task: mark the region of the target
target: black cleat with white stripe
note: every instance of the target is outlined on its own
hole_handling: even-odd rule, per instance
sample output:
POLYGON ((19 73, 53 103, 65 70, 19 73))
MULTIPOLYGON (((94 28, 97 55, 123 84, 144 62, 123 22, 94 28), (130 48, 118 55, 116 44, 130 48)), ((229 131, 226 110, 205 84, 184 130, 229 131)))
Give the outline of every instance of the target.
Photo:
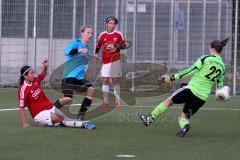
POLYGON ((185 137, 185 136, 190 129, 190 125, 188 124, 186 124, 182 129, 177 132, 176 136, 179 137, 185 137))
POLYGON ((151 124, 154 120, 151 115, 150 115, 146 113, 142 113, 140 114, 139 115, 139 116, 142 121, 144 125, 148 127, 150 124, 150 122, 151 124))

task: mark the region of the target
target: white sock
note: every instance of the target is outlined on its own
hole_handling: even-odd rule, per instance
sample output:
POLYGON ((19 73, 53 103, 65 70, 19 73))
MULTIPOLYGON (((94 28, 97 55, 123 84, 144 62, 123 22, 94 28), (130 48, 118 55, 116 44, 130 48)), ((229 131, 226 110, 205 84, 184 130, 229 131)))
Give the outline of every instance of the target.
POLYGON ((102 87, 103 97, 104 102, 107 103, 108 103, 108 99, 109 89, 109 85, 104 85, 103 83, 102 87))
POLYGON ((114 85, 114 93, 116 101, 116 102, 120 102, 120 85, 114 85))
POLYGON ((88 121, 82 121, 71 119, 66 117, 63 121, 62 123, 66 126, 68 127, 81 128, 85 128, 86 125, 88 121))

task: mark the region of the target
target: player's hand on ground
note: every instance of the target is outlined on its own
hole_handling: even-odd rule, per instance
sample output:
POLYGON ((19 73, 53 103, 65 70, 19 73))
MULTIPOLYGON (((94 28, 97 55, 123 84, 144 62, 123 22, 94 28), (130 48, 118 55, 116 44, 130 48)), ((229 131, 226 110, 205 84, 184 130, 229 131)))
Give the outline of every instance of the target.
POLYGON ((89 51, 85 48, 82 48, 77 50, 79 51, 77 52, 85 54, 89 51))
POLYGON ((43 67, 46 68, 48 67, 48 59, 44 59, 44 61, 42 63, 43 67))
POLYGON ((22 128, 27 128, 32 127, 27 123, 22 125, 24 127, 22 128))

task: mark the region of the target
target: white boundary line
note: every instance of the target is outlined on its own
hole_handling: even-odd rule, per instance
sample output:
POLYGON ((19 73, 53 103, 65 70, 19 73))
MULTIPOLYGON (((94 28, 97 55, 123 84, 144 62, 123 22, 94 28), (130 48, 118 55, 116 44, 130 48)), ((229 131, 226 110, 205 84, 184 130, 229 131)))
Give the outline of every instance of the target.
POLYGON ((129 155, 121 154, 120 155, 116 155, 115 157, 120 158, 135 158, 137 156, 133 155, 129 155))
POLYGON ((8 111, 19 110, 19 108, 13 108, 9 109, 0 109, 0 112, 8 111))
MULTIPOLYGON (((199 109, 202 110, 209 110, 224 111, 240 111, 240 108, 209 108, 203 107, 199 109)), ((155 108, 155 106, 133 106, 131 107, 130 105, 130 107, 126 105, 122 105, 122 107, 135 108, 155 108)), ((9 111, 15 111, 20 109, 18 108, 10 108, 8 109, 0 109, 0 112, 9 111)), ((173 109, 182 109, 182 107, 170 107, 173 109)), ((82 104, 73 104, 70 106, 79 106, 82 104)), ((95 105, 97 104, 92 104, 95 105)))
MULTIPOLYGON (((210 110, 225 111, 240 111, 240 108, 209 108, 203 107, 199 109, 202 110, 210 110)), ((155 108, 155 106, 137 106, 135 107, 129 107, 132 108, 155 108)), ((169 109, 181 109, 184 107, 172 107, 169 109)))

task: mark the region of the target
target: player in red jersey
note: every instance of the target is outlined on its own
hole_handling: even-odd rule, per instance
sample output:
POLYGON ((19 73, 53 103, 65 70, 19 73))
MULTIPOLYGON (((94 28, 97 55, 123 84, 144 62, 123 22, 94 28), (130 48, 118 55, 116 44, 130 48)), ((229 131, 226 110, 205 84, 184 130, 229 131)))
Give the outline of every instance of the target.
POLYGON ((115 99, 116 99, 115 107, 118 108, 120 107, 120 77, 122 76, 122 72, 120 60, 121 56, 120 55, 120 49, 124 49, 125 47, 125 41, 121 33, 121 32, 115 30, 116 26, 118 22, 117 18, 113 17, 108 17, 106 20, 106 26, 107 30, 101 33, 97 42, 95 54, 97 55, 100 49, 102 49, 102 63, 101 74, 103 78, 103 83, 102 87, 103 95, 103 103, 100 105, 107 108, 108 104, 109 85, 110 77, 111 79, 113 84, 114 90, 115 99))
POLYGON ((44 92, 41 85, 43 79, 46 77, 48 65, 48 60, 44 60, 42 64, 43 64, 43 68, 42 72, 38 75, 35 75, 33 70, 31 66, 25 66, 21 68, 20 73, 21 74, 20 79, 20 83, 18 92, 18 96, 20 111, 20 115, 23 128, 30 127, 30 126, 27 122, 24 110, 24 107, 28 107, 30 113, 35 122, 39 124, 41 126, 57 126, 61 124, 68 127, 76 127, 92 129, 96 127, 90 122, 88 121, 80 121, 71 119, 66 117, 58 108, 58 106, 65 103, 64 101, 66 101, 65 97, 58 100, 53 104, 47 97, 44 92))

